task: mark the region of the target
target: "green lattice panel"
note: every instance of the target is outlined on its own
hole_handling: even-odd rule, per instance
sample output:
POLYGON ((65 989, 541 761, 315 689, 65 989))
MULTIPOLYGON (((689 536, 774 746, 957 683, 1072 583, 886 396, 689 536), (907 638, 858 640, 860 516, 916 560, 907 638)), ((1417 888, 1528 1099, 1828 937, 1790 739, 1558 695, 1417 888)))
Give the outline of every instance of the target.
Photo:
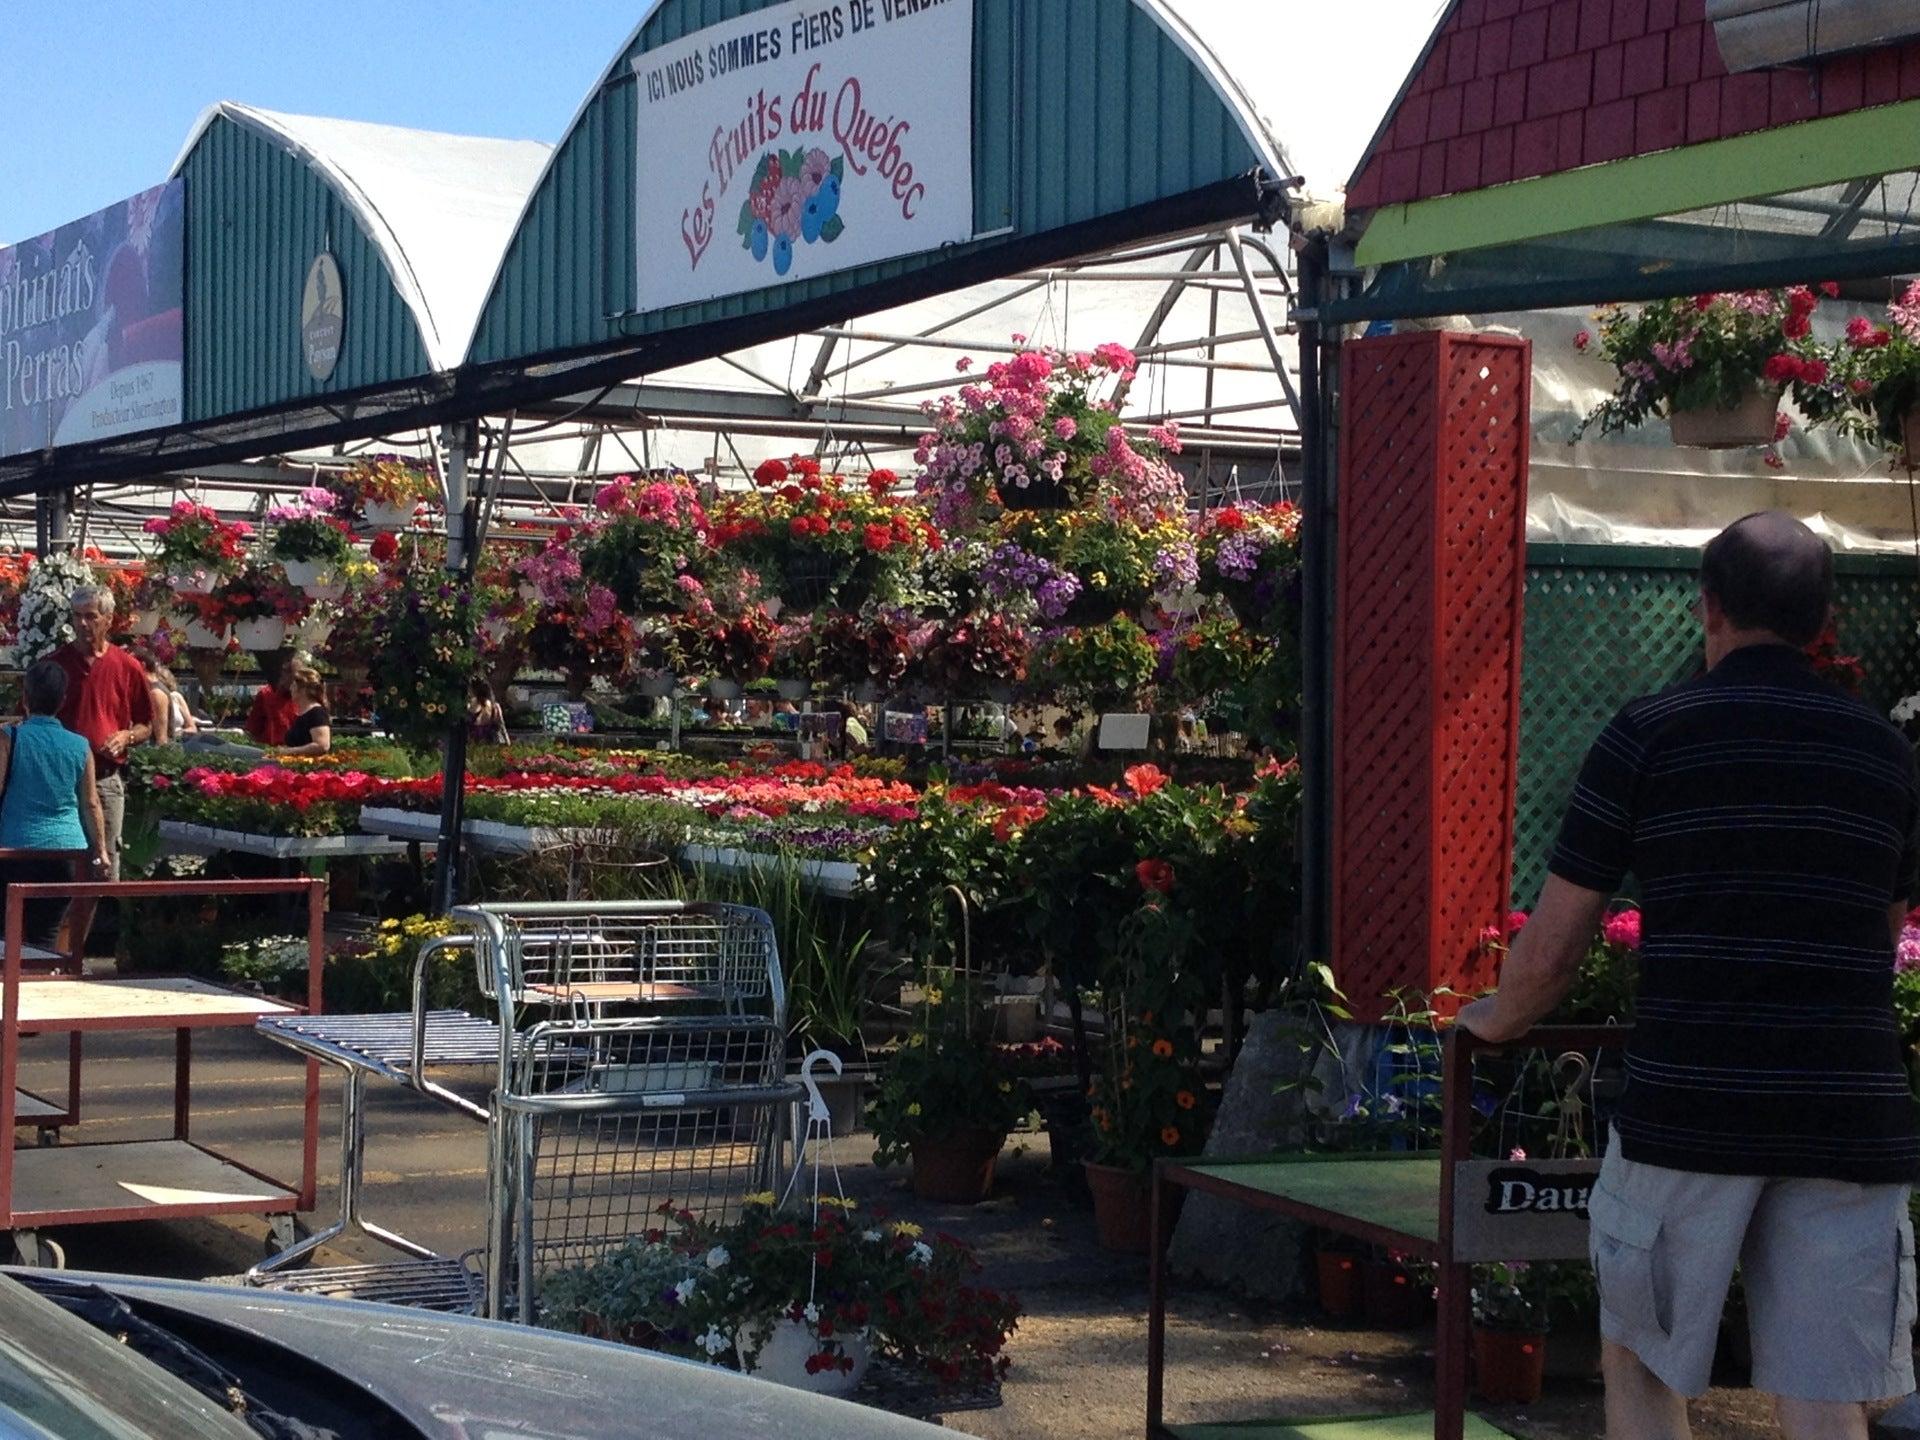
MULTIPOLYGON (((1701 665, 1697 624, 1688 612, 1697 591, 1698 551, 1680 549, 1530 545, 1522 672, 1521 752, 1516 807, 1514 903, 1530 907, 1538 893, 1555 835, 1586 749, 1613 713, 1628 700, 1688 677, 1701 665)), ((1866 668, 1866 697, 1883 711, 1900 697, 1920 690, 1920 639, 1914 626, 1920 603, 1915 561, 1902 557, 1842 557, 1837 561, 1836 592, 1841 648, 1860 657, 1866 668)))

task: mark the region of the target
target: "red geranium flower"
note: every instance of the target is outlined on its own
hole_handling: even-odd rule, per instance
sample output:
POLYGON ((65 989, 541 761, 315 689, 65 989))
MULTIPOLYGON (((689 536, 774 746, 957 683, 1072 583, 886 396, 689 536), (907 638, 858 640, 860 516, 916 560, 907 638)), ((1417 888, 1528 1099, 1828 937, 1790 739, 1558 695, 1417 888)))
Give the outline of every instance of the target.
POLYGON ((753 473, 754 482, 765 487, 778 486, 788 478, 788 467, 777 459, 769 458, 756 467, 753 473))
POLYGON ((1168 861, 1157 859, 1148 859, 1138 862, 1135 868, 1136 877, 1142 888, 1150 892, 1162 894, 1170 893, 1174 883, 1174 869, 1168 861))
POLYGON ((384 563, 392 559, 398 552, 398 541, 391 532, 384 532, 375 537, 370 547, 370 557, 378 563, 384 563))

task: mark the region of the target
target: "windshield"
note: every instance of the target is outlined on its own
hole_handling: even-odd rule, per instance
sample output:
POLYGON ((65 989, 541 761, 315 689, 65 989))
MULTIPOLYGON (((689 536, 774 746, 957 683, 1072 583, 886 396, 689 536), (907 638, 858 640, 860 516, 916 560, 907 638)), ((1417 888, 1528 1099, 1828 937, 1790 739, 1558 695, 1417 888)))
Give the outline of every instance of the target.
POLYGON ((0 1434, 34 1440, 258 1440, 257 1433, 109 1335, 100 1332, 6 1276, 0 1274, 0 1434))

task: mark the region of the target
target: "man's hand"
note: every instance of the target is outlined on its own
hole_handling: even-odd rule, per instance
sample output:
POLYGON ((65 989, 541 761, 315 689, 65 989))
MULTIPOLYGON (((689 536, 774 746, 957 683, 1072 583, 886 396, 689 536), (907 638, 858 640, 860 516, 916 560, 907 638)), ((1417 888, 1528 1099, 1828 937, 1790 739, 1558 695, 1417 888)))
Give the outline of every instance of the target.
POLYGON ((1487 1043, 1502 1043, 1513 1038, 1515 1033, 1501 1021, 1497 994, 1484 996, 1463 1006, 1457 1014, 1456 1024, 1487 1043))
POLYGON ((132 742, 132 732, 128 730, 119 730, 110 735, 104 743, 103 748, 109 756, 116 758, 122 757, 132 742))

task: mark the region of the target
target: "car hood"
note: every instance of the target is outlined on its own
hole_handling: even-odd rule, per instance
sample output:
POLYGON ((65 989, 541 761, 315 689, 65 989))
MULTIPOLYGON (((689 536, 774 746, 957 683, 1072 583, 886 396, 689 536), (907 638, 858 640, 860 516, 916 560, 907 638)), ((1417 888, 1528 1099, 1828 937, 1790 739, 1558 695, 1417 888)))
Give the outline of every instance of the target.
POLYGON ((950 1432, 848 1402, 831 1400, 712 1367, 623 1346, 545 1330, 386 1305, 164 1279, 63 1272, 63 1278, 97 1285, 131 1303, 166 1308, 238 1330, 294 1351, 372 1391, 434 1440, 600 1440, 615 1436, 649 1440, 773 1440, 916 1440, 950 1432))

